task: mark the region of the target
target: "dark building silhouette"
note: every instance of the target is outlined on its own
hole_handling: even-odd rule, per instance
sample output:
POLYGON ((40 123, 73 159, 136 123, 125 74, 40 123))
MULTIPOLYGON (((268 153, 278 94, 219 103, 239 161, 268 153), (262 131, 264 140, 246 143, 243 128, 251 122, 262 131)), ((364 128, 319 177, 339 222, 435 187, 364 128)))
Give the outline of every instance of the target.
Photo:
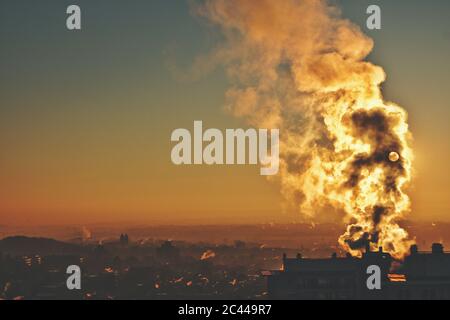
POLYGON ((174 246, 171 241, 165 241, 156 251, 157 255, 159 258, 164 260, 171 261, 179 259, 180 255, 179 249, 174 246))
POLYGON ((396 271, 392 271, 393 263, 391 256, 380 248, 376 253, 367 249, 361 258, 356 258, 349 256, 341 258, 334 255, 329 259, 304 259, 300 254, 295 258, 283 257, 283 269, 279 271, 272 271, 268 276, 268 289, 269 297, 273 299, 343 300, 366 299, 450 299, 450 253, 445 253, 442 244, 434 244, 431 252, 419 252, 417 246, 412 246, 410 254, 396 271), (368 290, 367 279, 371 276, 367 272, 367 268, 372 265, 378 265, 381 270, 381 290, 368 290))
POLYGON ((432 252, 420 252, 416 245, 412 246, 410 254, 405 260, 399 272, 404 273, 406 281, 398 283, 397 296, 404 299, 445 300, 450 299, 450 253, 445 252, 442 244, 436 243, 432 245, 432 252))
POLYGON ((119 241, 121 245, 126 246, 129 244, 129 238, 128 234, 121 234, 120 237, 119 241))
POLYGON ((389 281, 388 274, 392 259, 390 255, 381 250, 378 252, 372 252, 368 250, 361 259, 349 256, 341 258, 334 255, 329 259, 305 259, 299 254, 294 258, 283 257, 283 270, 271 272, 268 278, 268 291, 271 299, 329 299, 333 300, 365 298, 382 298, 382 293, 368 290, 366 285, 367 275, 367 267, 371 265, 376 265, 380 266, 382 275, 382 285, 389 281))

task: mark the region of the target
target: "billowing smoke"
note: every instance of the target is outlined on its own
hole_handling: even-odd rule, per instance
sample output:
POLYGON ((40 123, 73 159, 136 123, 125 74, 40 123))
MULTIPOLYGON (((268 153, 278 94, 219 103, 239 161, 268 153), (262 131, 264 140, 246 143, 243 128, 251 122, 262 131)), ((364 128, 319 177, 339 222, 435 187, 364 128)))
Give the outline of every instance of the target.
POLYGON ((208 250, 204 252, 200 258, 200 260, 208 260, 214 258, 216 256, 215 252, 211 250, 208 250))
POLYGON ((208 63, 223 63, 232 84, 226 94, 228 111, 235 116, 244 119, 248 124, 261 128, 279 128, 281 136, 280 147, 281 157, 279 180, 282 192, 288 203, 295 204, 304 218, 313 221, 323 208, 330 205, 346 213, 347 230, 339 240, 344 249, 358 256, 368 244, 373 248, 382 247, 397 257, 402 257, 409 246, 407 233, 397 223, 410 210, 410 201, 404 190, 410 179, 412 155, 406 112, 402 108, 384 101, 379 86, 386 79, 383 69, 365 60, 373 47, 373 41, 362 33, 359 27, 342 18, 339 9, 323 0, 205 0, 197 8, 197 13, 219 28, 225 38, 222 45, 211 53, 208 63))
POLYGON ((91 240, 92 236, 92 234, 90 230, 85 226, 82 226, 81 231, 81 237, 83 242, 85 242, 91 240))

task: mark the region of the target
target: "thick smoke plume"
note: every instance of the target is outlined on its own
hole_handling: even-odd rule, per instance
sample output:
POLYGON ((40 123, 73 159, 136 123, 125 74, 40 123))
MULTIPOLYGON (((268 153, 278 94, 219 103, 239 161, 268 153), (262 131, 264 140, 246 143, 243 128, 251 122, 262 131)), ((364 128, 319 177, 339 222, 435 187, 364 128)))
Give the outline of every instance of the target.
POLYGON ((404 190, 410 179, 412 155, 406 112, 400 107, 384 101, 379 86, 386 79, 383 69, 365 60, 373 47, 373 41, 362 33, 357 26, 342 18, 339 9, 323 0, 205 0, 197 9, 198 13, 220 28, 225 38, 224 44, 210 55, 215 62, 223 63, 233 85, 226 94, 228 111, 252 125, 261 128, 279 128, 281 133, 280 181, 282 193, 290 203, 295 203, 304 218, 314 220, 320 207, 330 206, 345 211, 348 228, 339 240, 344 249, 359 256, 368 244, 373 249, 381 246, 396 257, 402 258, 409 246, 408 235, 397 223, 410 210, 410 201, 404 190))

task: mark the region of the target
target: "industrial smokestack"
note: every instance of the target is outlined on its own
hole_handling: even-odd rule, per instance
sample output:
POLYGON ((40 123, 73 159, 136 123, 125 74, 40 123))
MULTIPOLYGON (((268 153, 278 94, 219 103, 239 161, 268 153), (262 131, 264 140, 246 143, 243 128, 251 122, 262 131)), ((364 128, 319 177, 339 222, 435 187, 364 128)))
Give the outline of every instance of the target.
POLYGON ((434 243, 433 245, 432 243, 432 253, 435 254, 443 254, 444 252, 444 248, 442 244, 438 243, 434 243))

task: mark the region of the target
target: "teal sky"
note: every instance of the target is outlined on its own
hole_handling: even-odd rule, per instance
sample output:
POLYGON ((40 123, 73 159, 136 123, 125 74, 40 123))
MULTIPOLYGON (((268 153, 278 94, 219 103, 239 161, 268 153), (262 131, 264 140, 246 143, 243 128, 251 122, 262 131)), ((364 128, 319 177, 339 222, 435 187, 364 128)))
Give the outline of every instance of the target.
MULTIPOLYGON (((243 189, 220 189, 237 183, 227 168, 207 169, 200 178, 196 169, 175 170, 170 163, 170 134, 173 129, 183 127, 191 128, 194 120, 203 120, 209 127, 230 128, 242 125, 223 111, 224 95, 227 88, 227 80, 222 70, 218 69, 197 78, 182 79, 173 72, 174 62, 181 73, 189 68, 196 56, 207 53, 220 38, 209 25, 191 15, 188 2, 179 0, 85 0, 75 1, 47 0, 2 0, 0 6, 0 212, 7 223, 70 222, 107 220, 104 214, 111 214, 116 221, 130 207, 130 219, 142 221, 144 216, 163 222, 168 213, 176 212, 181 220, 227 221, 235 216, 229 212, 254 212, 264 221, 277 220, 280 199, 276 186, 270 185, 255 174, 258 168, 236 169, 243 189), (78 4, 82 10, 82 31, 70 32, 65 29, 66 9, 69 4, 78 4), (208 176, 220 180, 211 187, 203 186, 208 176), (62 212, 72 212, 80 215, 66 220, 60 218, 62 212), (266 195, 271 204, 256 204, 259 195, 266 195), (218 219, 209 219, 213 207, 219 207, 218 219), (179 197, 179 206, 167 204, 174 197, 179 197), (183 207, 197 208, 182 213, 183 207), (218 193, 202 193, 215 188, 218 193)), ((375 40, 375 48, 369 59, 384 68, 388 77, 383 89, 386 99, 402 105, 409 113, 411 128, 415 138, 417 177, 413 186, 414 218, 450 220, 450 188, 448 164, 450 160, 450 62, 450 0, 371 0, 336 0, 345 16, 361 26, 364 32, 375 40), (382 30, 370 31, 365 28, 366 9, 369 4, 379 4, 382 9, 382 30)))

